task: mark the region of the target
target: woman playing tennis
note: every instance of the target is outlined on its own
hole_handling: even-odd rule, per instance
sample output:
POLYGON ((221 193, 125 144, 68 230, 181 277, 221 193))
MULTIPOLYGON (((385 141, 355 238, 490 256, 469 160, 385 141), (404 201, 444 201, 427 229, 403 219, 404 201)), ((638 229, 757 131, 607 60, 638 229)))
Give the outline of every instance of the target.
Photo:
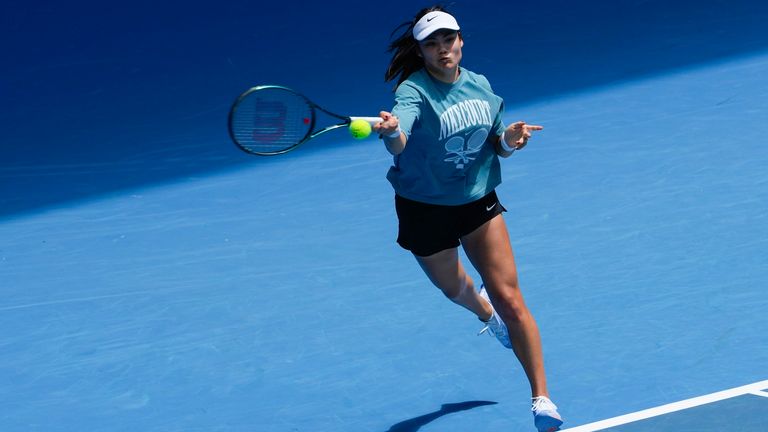
POLYGON ((387 175, 395 191, 395 204, 399 222, 398 243, 413 254, 425 273, 447 298, 474 313, 486 326, 480 331, 492 333, 505 347, 513 349, 531 384, 534 421, 538 431, 558 431, 562 420, 548 394, 540 337, 537 325, 525 303, 518 284, 515 262, 505 222, 501 213, 505 211, 494 190, 501 182, 499 156, 506 158, 526 145, 533 132, 541 130, 541 126, 517 122, 507 127, 503 123, 503 100, 493 92, 486 78, 461 67, 463 40, 458 22, 439 5, 420 11, 411 22, 400 25, 406 31, 389 46, 393 57, 384 77, 388 81, 397 79, 393 112, 381 112, 382 121, 374 126, 395 160, 387 175), (483 283, 478 290, 459 259, 458 246, 463 248, 471 263, 481 276, 483 283))

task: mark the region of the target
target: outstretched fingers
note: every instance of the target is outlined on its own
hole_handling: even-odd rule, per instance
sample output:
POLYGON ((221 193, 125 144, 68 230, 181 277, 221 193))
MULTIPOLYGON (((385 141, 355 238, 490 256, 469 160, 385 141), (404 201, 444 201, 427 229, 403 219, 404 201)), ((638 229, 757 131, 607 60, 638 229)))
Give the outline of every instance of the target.
POLYGON ((543 130, 543 126, 537 125, 531 125, 527 124, 523 121, 518 121, 511 125, 512 130, 517 134, 519 134, 519 138, 515 142, 518 149, 524 147, 527 143, 528 139, 530 139, 533 131, 538 131, 543 130))

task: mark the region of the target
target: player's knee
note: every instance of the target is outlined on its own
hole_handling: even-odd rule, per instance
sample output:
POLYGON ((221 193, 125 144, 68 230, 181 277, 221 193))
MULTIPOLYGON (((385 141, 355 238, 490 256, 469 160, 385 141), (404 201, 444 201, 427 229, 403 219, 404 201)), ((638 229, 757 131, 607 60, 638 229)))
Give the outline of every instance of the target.
POLYGON ((440 287, 444 295, 450 300, 456 303, 463 303, 463 299, 465 298, 467 293, 471 288, 472 282, 467 276, 462 279, 456 280, 454 283, 450 284, 444 288, 440 287))
POLYGON ((509 288, 497 294, 494 305, 497 311, 503 319, 508 325, 513 325, 525 320, 529 315, 530 313, 519 290, 515 286, 514 290, 509 288))

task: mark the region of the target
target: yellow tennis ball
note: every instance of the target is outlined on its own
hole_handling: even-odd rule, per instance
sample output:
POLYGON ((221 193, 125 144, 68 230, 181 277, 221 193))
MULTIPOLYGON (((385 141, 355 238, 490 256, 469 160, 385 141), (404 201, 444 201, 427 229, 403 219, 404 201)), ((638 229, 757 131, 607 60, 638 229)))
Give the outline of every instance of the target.
POLYGON ((372 129, 370 123, 364 120, 360 119, 356 119, 351 122, 349 126, 349 130, 351 135, 356 139, 364 139, 368 137, 371 133, 372 129))

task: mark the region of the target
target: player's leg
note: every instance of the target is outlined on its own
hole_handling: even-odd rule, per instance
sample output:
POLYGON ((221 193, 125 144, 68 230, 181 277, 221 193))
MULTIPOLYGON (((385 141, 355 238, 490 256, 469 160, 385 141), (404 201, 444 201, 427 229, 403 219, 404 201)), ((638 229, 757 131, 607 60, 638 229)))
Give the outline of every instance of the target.
POLYGON ((517 273, 512 249, 503 216, 500 214, 461 239, 469 258, 482 277, 494 307, 506 323, 514 351, 522 366, 530 382, 532 395, 532 409, 535 426, 539 431, 550 432, 557 431, 563 423, 556 406, 548 397, 541 342, 538 327, 532 315, 526 306, 518 284, 517 273))
POLYGON ((507 325, 514 351, 520 362, 530 382, 533 396, 548 396, 540 336, 537 325, 526 305, 519 287, 514 257, 503 216, 498 215, 461 239, 468 257, 481 276, 494 307, 507 325))
POLYGON ((476 314, 480 319, 484 321, 491 317, 492 311, 491 306, 477 294, 474 283, 463 267, 458 254, 458 248, 450 248, 425 257, 414 255, 419 264, 432 283, 450 300, 476 314))

